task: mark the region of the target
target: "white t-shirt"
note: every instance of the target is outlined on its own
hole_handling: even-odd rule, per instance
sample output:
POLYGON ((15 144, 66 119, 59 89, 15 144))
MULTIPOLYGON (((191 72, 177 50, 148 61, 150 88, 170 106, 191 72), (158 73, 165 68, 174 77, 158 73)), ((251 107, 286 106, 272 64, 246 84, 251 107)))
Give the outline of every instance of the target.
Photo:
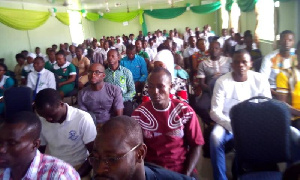
POLYGON ((193 47, 189 47, 185 49, 183 53, 183 57, 186 58, 188 58, 196 52, 200 51, 199 50, 197 47, 191 48, 193 47))
POLYGON ((259 73, 249 70, 248 73, 248 79, 243 82, 238 82, 234 80, 232 76, 232 71, 222 76, 216 81, 211 102, 211 108, 210 115, 212 119, 218 124, 231 132, 232 130, 230 122, 229 113, 232 107, 237 104, 252 97, 257 96, 263 96, 271 98, 271 93, 269 84, 267 78, 259 73))
POLYGON ((223 48, 225 41, 231 37, 232 36, 224 36, 220 37, 217 41, 220 43, 220 47, 223 48))
MULTIPOLYGON (((37 87, 37 93, 41 90, 48 88, 51 88, 56 90, 56 82, 54 74, 50 71, 44 68, 43 70, 39 72, 41 74, 40 76, 39 83, 37 87)), ((35 90, 38 76, 38 73, 37 71, 33 71, 28 74, 27 81, 27 87, 31 88, 33 91, 35 90)))
POLYGON ((65 120, 62 124, 56 123, 51 123, 47 122, 44 118, 40 117, 42 124, 41 141, 41 145, 45 146, 46 144, 49 154, 53 156, 63 160, 73 166, 81 165, 86 159, 88 155, 88 151, 85 145, 91 142, 95 139, 97 133, 95 125, 93 120, 89 113, 65 104, 67 107, 67 116, 65 120))

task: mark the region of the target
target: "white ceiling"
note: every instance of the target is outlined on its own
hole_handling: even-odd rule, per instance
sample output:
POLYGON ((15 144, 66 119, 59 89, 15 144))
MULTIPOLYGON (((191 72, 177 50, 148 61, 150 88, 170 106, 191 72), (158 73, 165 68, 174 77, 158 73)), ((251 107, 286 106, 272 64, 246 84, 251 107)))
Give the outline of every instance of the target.
POLYGON ((200 0, 0 0, 1 1, 6 2, 19 3, 23 3, 39 5, 53 7, 65 7, 68 9, 75 9, 77 10, 84 9, 92 11, 100 11, 98 10, 104 11, 108 8, 111 12, 123 11, 127 9, 128 6, 130 10, 136 10, 140 7, 142 9, 149 9, 153 8, 154 9, 161 8, 176 7, 183 6, 187 3, 199 2, 200 4, 200 0))

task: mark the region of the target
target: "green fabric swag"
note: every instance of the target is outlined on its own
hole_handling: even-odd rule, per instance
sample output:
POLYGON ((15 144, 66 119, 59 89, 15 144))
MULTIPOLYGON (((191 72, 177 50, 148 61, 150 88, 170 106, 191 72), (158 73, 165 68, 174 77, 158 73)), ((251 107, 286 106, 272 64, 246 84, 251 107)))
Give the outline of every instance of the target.
POLYGON ((87 13, 86 18, 87 19, 91 21, 97 21, 100 17, 100 15, 96 13, 87 13))
POLYGON ((19 30, 31 30, 36 28, 42 25, 47 21, 51 14, 50 12, 43 12, 27 10, 16 9, 0 8, 0 22, 12 28, 19 30))
POLYGON ((190 8, 192 12, 200 14, 210 13, 215 11, 221 8, 221 3, 222 2, 218 1, 213 3, 197 6, 193 6, 190 8))
POLYGON ((242 12, 249 12, 254 10, 255 6, 255 4, 256 4, 258 0, 237 0, 237 3, 239 7, 242 12))
POLYGON ((154 18, 161 19, 170 19, 175 18, 181 15, 186 11, 186 7, 179 7, 181 8, 176 8, 160 9, 155 9, 151 11, 152 10, 147 10, 143 11, 146 12, 144 13, 154 18))
POLYGON ((61 22, 64 24, 69 26, 70 24, 69 18, 69 14, 67 13, 56 13, 56 18, 61 22))
POLYGON ((128 12, 114 13, 105 13, 103 16, 103 18, 109 20, 109 21, 118 22, 124 22, 129 21, 133 19, 137 16, 139 16, 139 23, 142 24, 143 24, 143 18, 142 16, 144 11, 142 10, 136 10, 138 11, 133 11, 126 13, 128 12))
POLYGON ((231 8, 234 2, 234 0, 226 0, 225 9, 230 12, 231 10, 231 8))

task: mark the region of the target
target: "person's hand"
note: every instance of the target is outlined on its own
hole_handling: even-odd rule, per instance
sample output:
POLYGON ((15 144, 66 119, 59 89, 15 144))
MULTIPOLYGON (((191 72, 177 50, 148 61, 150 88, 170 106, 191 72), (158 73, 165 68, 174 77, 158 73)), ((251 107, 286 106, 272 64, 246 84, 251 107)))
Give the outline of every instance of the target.
POLYGON ((62 83, 59 83, 58 85, 59 87, 63 86, 62 83))

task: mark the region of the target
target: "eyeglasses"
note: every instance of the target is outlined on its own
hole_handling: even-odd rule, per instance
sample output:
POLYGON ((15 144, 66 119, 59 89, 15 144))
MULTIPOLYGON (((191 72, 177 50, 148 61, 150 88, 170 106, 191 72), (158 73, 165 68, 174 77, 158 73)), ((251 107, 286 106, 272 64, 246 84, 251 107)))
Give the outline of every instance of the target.
POLYGON ((126 153, 124 155, 120 156, 113 157, 99 158, 91 156, 88 157, 89 164, 90 163, 93 167, 93 165, 96 166, 100 164, 102 160, 106 165, 108 165, 109 166, 116 163, 120 160, 125 157, 131 152, 133 151, 141 145, 142 144, 138 144, 126 153))
POLYGON ((94 74, 98 76, 102 73, 105 73, 97 70, 95 71, 88 71, 88 75, 93 75, 94 74))

